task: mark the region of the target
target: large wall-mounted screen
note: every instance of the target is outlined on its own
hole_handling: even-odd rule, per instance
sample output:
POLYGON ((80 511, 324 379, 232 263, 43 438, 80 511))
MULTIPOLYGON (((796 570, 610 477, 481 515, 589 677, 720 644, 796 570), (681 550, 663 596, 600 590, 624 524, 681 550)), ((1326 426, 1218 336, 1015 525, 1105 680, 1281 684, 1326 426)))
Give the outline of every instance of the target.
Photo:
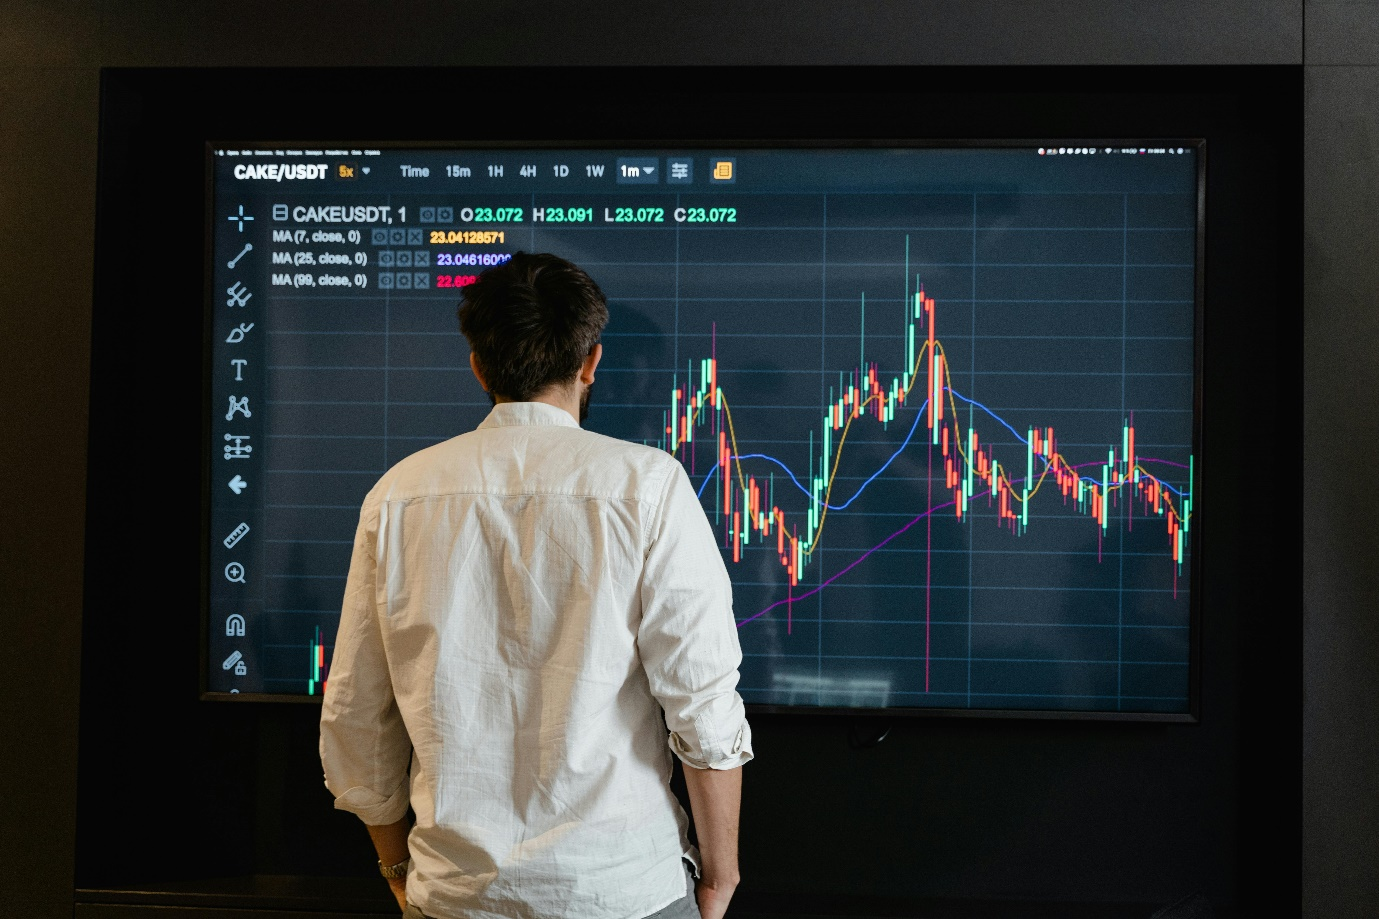
POLYGON ((1196 708, 1194 556, 1203 147, 1193 140, 1120 140, 937 146, 450 147, 244 142, 210 144, 208 563, 206 691, 209 698, 313 698, 326 683, 359 504, 379 475, 407 454, 474 428, 489 411, 454 316, 461 288, 517 250, 554 252, 584 267, 608 294, 611 316, 587 428, 670 451, 685 465, 731 574, 744 659, 740 689, 748 704, 776 709, 1189 718, 1196 708))

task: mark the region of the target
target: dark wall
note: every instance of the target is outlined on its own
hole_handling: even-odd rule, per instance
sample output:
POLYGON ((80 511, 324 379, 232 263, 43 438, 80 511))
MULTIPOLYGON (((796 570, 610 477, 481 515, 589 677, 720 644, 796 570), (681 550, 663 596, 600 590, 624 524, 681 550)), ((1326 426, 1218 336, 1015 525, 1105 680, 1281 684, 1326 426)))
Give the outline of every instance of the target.
POLYGON ((1379 570, 1379 534, 1367 485, 1350 481, 1342 469, 1366 466, 1379 444, 1379 282, 1379 16, 1379 5, 1326 1, 1307 5, 1305 244, 1305 451, 1303 469, 1306 688, 1304 715, 1304 901, 1311 916, 1379 915, 1379 910, 1379 766, 1379 733, 1372 728, 1379 713, 1374 687, 1379 676, 1379 570))
MULTIPOLYGON (((1368 608, 1379 590, 1368 563, 1379 529, 1365 510, 1360 471, 1375 428, 1352 420, 1379 392, 1379 363, 1366 346, 1379 280, 1372 267, 1379 231, 1373 208, 1379 93, 1373 92, 1379 15, 1370 3, 1309 3, 1305 35, 1301 0, 1136 3, 901 2, 703 5, 444 3, 127 2, 11 3, 0 38, 0 418, 8 499, 0 527, 5 689, 0 771, 6 790, 0 853, 11 866, 0 892, 6 910, 33 916, 70 916, 77 875, 78 697, 82 665, 106 649, 81 643, 82 615, 138 629, 140 610, 167 602, 164 562, 152 552, 120 577, 83 582, 84 565, 121 541, 119 532, 85 532, 87 468, 147 445, 105 435, 87 444, 100 68, 273 65, 790 64, 1280 65, 1307 83, 1305 106, 1284 91, 1279 100, 1281 167, 1298 139, 1298 108, 1307 113, 1307 296, 1258 335, 1297 335, 1297 316, 1306 316, 1305 489, 1306 623, 1290 588, 1301 574, 1296 527, 1264 540, 1267 521, 1241 503, 1223 526, 1240 526, 1264 562, 1223 543, 1227 582, 1258 602, 1232 601, 1215 659, 1278 706, 1206 707, 1202 726, 1140 727, 1095 736, 1075 724, 908 724, 871 751, 850 750, 846 725, 780 721, 759 727, 761 759, 749 777, 744 861, 751 881, 825 875, 841 851, 854 874, 824 881, 884 894, 983 892, 1042 897, 1069 875, 1053 849, 1069 838, 1089 859, 1066 896, 1149 901, 1188 886, 1231 899, 1241 877, 1262 875, 1275 903, 1297 899, 1299 811, 1305 812, 1307 914, 1372 915, 1379 889, 1373 870, 1376 742, 1371 694, 1379 658, 1368 608), (904 807, 880 807, 872 789, 904 789, 904 807), (1306 732, 1292 713, 1306 663, 1306 732), (974 786, 1004 789, 996 799, 963 793, 974 786), (1282 869, 1260 871, 1269 852, 1283 855, 1282 869), (753 807, 783 820, 749 822, 753 807), (896 852, 894 839, 922 841, 896 852)), ((309 709, 219 708, 210 728, 188 738, 136 699, 83 735, 83 785, 118 821, 94 836, 108 848, 83 851, 85 879, 100 880, 102 865, 170 861, 183 874, 198 860, 186 834, 228 859, 202 859, 205 870, 364 872, 372 865, 360 828, 322 808, 309 709), (168 780, 198 797, 158 794, 168 780), (97 738, 110 758, 85 756, 97 738), (153 844, 130 842, 148 826, 153 844)), ((1298 373, 1261 356, 1225 353, 1218 368, 1271 377, 1267 386, 1296 386, 1298 373)), ((127 490, 147 515, 174 501, 155 478, 122 482, 96 476, 93 488, 127 490)), ((119 697, 138 685, 135 664, 95 668, 81 692, 119 697)), ((1268 257, 1285 292, 1299 259, 1284 227, 1268 257)), ((158 388, 129 391, 130 418, 159 403, 158 388)), ((1269 177, 1285 200, 1302 173, 1269 177)), ((1243 444, 1238 420, 1220 419, 1222 434, 1243 444)), ((1269 459, 1298 460, 1271 439, 1269 459)), ((1297 412, 1274 418, 1286 432, 1297 412)))

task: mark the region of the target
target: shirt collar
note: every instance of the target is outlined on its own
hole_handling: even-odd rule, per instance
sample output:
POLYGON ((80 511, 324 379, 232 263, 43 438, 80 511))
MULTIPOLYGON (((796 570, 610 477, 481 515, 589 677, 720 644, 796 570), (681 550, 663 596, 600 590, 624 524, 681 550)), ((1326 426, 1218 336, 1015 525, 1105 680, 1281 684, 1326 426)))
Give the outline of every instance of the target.
POLYGON ((495 405, 479 428, 531 425, 542 425, 572 427, 580 427, 577 421, 565 410, 543 402, 507 402, 495 405))

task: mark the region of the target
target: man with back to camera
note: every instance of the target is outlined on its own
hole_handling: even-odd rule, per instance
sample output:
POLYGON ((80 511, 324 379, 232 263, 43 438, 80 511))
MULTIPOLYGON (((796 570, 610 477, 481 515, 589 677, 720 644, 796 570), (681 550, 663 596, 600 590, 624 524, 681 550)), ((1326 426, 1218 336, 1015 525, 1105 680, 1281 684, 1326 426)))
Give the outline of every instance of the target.
POLYGON ((495 406, 478 429, 415 453, 389 470, 363 500, 321 720, 320 751, 328 790, 366 823, 385 876, 407 917, 579 917, 583 919, 720 919, 736 887, 741 765, 752 758, 750 730, 736 686, 741 659, 727 573, 706 517, 681 465, 667 452, 582 431, 608 313, 604 294, 582 269, 553 255, 518 253, 463 290, 459 324, 471 347, 470 366, 495 406), (699 847, 688 843, 688 819, 669 787, 672 751, 682 762, 699 847))

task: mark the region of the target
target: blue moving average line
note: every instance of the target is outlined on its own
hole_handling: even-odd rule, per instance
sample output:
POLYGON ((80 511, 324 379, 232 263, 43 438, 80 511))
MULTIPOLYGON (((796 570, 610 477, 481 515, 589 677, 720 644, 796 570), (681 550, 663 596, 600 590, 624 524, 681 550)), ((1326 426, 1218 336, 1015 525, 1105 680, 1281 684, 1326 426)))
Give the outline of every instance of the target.
MULTIPOLYGON (((842 510, 850 506, 875 479, 880 476, 909 445, 928 404, 927 398, 917 410, 912 425, 903 442, 879 469, 860 485, 856 493, 844 503, 837 505, 829 504, 813 496, 810 491, 801 484, 791 469, 779 459, 766 454, 749 454, 737 455, 734 459, 762 459, 775 464, 785 472, 792 482, 811 502, 822 505, 831 510, 842 510)), ((1007 422, 988 407, 974 399, 969 399, 950 387, 947 392, 968 404, 979 408, 1011 432, 1019 443, 1029 446, 1027 438, 1023 437, 1007 422)), ((707 486, 719 469, 716 464, 706 476, 697 491, 697 496, 701 498, 707 486)), ((1160 478, 1161 486, 1180 497, 1185 493, 1160 478)), ((1106 487, 1104 482, 1086 476, 1082 477, 1100 487, 1106 487)), ((1040 456, 1045 468, 1051 465, 1047 458, 1040 456)), ((1012 479, 1012 483, 1022 481, 1012 479)))

